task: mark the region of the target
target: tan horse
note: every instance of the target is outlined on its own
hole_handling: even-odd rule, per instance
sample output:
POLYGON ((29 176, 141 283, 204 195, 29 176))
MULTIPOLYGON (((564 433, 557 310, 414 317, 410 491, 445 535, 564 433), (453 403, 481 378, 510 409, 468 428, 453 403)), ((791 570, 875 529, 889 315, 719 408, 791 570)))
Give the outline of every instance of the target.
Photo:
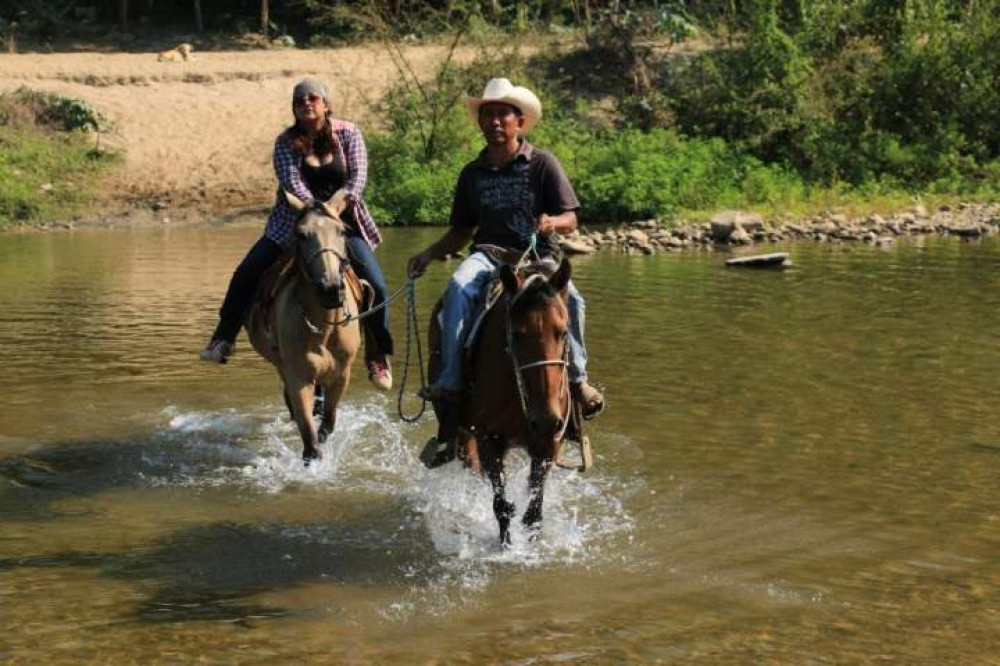
POLYGON ((345 193, 342 189, 328 201, 307 206, 293 196, 286 194, 289 204, 301 213, 296 225, 295 260, 292 268, 280 279, 273 302, 266 311, 256 306, 246 324, 247 333, 255 350, 275 366, 281 378, 286 402, 298 427, 303 443, 303 459, 307 462, 322 457, 319 447, 334 429, 337 405, 348 387, 352 363, 360 346, 360 331, 357 319, 342 324, 350 314, 358 314, 358 303, 345 281, 345 272, 349 270, 344 224, 335 213, 345 193), (318 433, 312 417, 314 395, 317 384, 325 389, 324 411, 318 433))

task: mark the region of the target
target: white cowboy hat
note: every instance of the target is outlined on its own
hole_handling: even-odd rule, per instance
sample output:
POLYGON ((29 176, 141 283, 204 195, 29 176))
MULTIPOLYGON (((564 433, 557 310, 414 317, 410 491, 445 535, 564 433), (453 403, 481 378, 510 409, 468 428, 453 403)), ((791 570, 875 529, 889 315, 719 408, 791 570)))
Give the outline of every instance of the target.
POLYGON ((507 78, 493 78, 486 85, 481 98, 470 97, 466 99, 467 112, 472 122, 478 126, 478 117, 480 106, 489 103, 504 103, 518 108, 523 115, 524 122, 522 131, 526 133, 541 119, 542 113, 541 103, 536 95, 528 89, 520 86, 513 86, 507 78))

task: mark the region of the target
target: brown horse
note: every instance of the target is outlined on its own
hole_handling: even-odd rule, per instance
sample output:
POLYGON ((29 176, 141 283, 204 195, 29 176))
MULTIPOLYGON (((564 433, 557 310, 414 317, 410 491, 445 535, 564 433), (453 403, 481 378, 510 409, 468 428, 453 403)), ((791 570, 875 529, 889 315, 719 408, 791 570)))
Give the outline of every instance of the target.
POLYGON ((307 462, 321 457, 319 446, 334 429, 337 406, 349 383, 351 366, 360 345, 360 331, 357 319, 344 320, 358 311, 357 299, 345 283, 345 272, 349 270, 344 224, 335 213, 345 193, 342 189, 326 202, 316 202, 309 207, 291 195, 285 194, 291 206, 300 212, 295 231, 295 258, 292 267, 279 280, 273 301, 268 308, 255 307, 246 324, 247 333, 255 350, 275 366, 282 381, 285 400, 298 427, 303 443, 303 459, 307 462), (319 431, 315 428, 312 413, 315 388, 318 384, 325 388, 324 410, 319 431))
POLYGON ((509 526, 516 507, 505 498, 504 454, 514 445, 525 447, 531 459, 529 482, 530 500, 522 521, 534 538, 538 535, 543 512, 544 484, 553 464, 558 460, 572 409, 568 372, 568 335, 567 286, 571 272, 570 264, 565 258, 549 279, 540 273, 519 274, 509 265, 500 266, 499 275, 504 287, 504 295, 485 317, 472 359, 470 371, 471 387, 464 402, 463 421, 467 433, 466 454, 468 464, 474 469, 481 469, 490 481, 493 491, 493 509, 498 522, 501 544, 510 544, 509 526))

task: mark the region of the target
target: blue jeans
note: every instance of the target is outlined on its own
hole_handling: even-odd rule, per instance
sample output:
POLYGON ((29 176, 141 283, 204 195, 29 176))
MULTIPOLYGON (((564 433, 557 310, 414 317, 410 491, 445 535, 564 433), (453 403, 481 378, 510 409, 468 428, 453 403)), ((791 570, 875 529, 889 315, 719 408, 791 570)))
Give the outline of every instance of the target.
POLYGON ((218 324, 212 336, 212 340, 223 340, 233 344, 252 305, 260 278, 283 254, 283 247, 263 235, 252 247, 235 270, 230 282, 223 304, 219 313, 220 317, 218 324))
MULTIPOLYGON (((385 302, 389 295, 388 286, 374 252, 361 235, 349 228, 347 235, 347 246, 352 266, 357 275, 371 284, 375 293, 372 308, 385 302)), ((365 353, 366 361, 380 355, 389 356, 393 354, 393 340, 389 328, 389 308, 387 307, 361 321, 366 336, 365 353)))
MULTIPOLYGON (((495 264, 485 253, 474 252, 461 263, 453 274, 445 290, 442 312, 442 370, 437 382, 440 387, 452 391, 458 391, 463 387, 462 366, 463 350, 468 326, 473 325, 471 319, 475 314, 485 287, 493 275, 495 264)), ((584 344, 585 302, 571 281, 568 285, 568 308, 570 320, 569 341, 569 376, 571 382, 578 383, 586 380, 587 355, 584 344)))

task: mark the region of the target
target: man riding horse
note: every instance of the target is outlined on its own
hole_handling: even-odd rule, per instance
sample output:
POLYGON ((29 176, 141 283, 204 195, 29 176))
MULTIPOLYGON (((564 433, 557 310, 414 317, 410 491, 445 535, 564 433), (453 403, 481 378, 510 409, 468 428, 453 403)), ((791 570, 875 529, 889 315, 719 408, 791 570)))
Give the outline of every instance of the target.
MULTIPOLYGON (((502 77, 488 81, 482 97, 467 99, 468 115, 483 133, 487 145, 475 160, 466 165, 459 176, 450 217, 450 228, 439 240, 409 260, 408 272, 413 277, 420 277, 433 260, 446 258, 472 241, 472 252, 455 270, 444 293, 442 315, 442 370, 436 382, 422 389, 421 396, 433 402, 439 421, 438 435, 427 446, 451 447, 457 435, 463 386, 463 348, 477 305, 497 266, 511 256, 536 253, 541 262, 555 269, 560 251, 553 234, 571 232, 577 228, 578 199, 559 161, 551 153, 533 146, 523 136, 542 118, 541 103, 533 92, 502 77)), ((569 334, 569 375, 573 399, 581 405, 584 417, 592 417, 604 408, 603 394, 588 383, 586 369, 587 355, 584 344, 584 301, 571 281, 568 286, 569 334)))

